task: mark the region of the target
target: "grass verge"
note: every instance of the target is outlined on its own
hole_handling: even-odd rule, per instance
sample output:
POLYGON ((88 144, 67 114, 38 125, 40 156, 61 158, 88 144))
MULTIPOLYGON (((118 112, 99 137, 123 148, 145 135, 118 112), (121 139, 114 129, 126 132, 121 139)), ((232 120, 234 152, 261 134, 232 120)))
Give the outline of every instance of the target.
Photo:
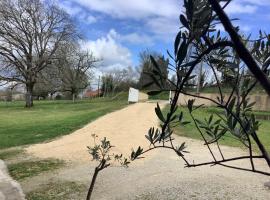
POLYGON ((0 159, 3 160, 8 160, 12 158, 16 157, 24 152, 22 149, 16 149, 12 150, 8 150, 0 151, 0 159))
POLYGON ((86 194, 87 190, 86 186, 73 182, 58 182, 56 183, 51 183, 43 186, 39 189, 26 194, 26 198, 29 200, 70 200, 85 199, 86 194))
POLYGON ((24 108, 24 102, 12 102, 10 103, 0 102, 0 149, 43 142, 72 132, 80 128, 99 117, 111 112, 122 108, 127 105, 127 94, 121 94, 120 97, 114 99, 108 98, 102 98, 90 100, 84 100, 73 103, 70 101, 36 101, 34 107, 30 109, 24 108))
POLYGON ((169 100, 169 91, 166 91, 162 92, 156 95, 153 95, 149 96, 149 100, 169 100))
MULTIPOLYGON (((184 121, 190 121, 191 123, 184 126, 178 126, 174 128, 174 133, 181 136, 202 140, 201 136, 197 129, 196 128, 186 107, 180 107, 181 111, 183 111, 184 119, 184 121)), ((258 132, 258 136, 261 140, 265 146, 269 153, 270 151, 270 136, 269 132, 270 128, 270 121, 263 120, 259 120, 261 124, 261 125, 258 132)), ((204 118, 209 118, 211 114, 218 113, 221 111, 216 108, 211 107, 209 108, 204 107, 206 108, 201 108, 197 110, 193 113, 196 119, 202 120, 203 122, 204 118)), ((243 147, 242 143, 235 139, 231 134, 228 134, 220 140, 220 144, 237 147, 243 147)), ((169 110, 169 106, 168 106, 163 110, 166 114, 169 110)), ((253 150, 258 151, 258 147, 253 150)))
POLYGON ((64 162, 60 160, 52 159, 44 159, 46 160, 32 161, 25 161, 8 165, 8 169, 11 176, 16 180, 21 180, 26 178, 33 177, 40 174, 44 172, 51 171, 57 169, 58 169, 63 166, 64 166, 64 162))

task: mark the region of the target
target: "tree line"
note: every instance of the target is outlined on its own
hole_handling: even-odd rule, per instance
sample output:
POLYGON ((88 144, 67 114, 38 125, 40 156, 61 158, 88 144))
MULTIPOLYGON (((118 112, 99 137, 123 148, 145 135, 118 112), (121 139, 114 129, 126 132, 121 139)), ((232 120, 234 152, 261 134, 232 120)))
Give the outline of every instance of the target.
POLYGON ((84 89, 88 84, 89 70, 93 68, 97 60, 90 52, 81 50, 78 44, 80 36, 70 16, 62 9, 55 4, 46 2, 39 0, 15 0, 13 1, 5 0, 0 1, 0 80, 2 84, 14 83, 24 85, 26 92, 25 107, 32 107, 34 91, 37 93, 48 93, 52 94, 58 91, 66 91, 70 92, 74 99, 80 89, 84 89))

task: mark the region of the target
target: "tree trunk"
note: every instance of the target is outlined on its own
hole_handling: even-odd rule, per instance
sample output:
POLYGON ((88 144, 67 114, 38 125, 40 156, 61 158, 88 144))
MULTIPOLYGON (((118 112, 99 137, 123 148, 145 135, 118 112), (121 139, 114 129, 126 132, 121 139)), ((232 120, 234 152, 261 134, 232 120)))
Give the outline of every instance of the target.
POLYGON ((75 93, 72 94, 72 100, 74 104, 75 101, 75 93))
POLYGON ((97 176, 99 172, 99 170, 96 166, 93 177, 92 178, 91 184, 89 188, 86 200, 90 200, 91 198, 92 193, 93 191, 97 176))
POLYGON ((25 106, 26 108, 30 108, 33 107, 33 93, 34 83, 29 83, 31 84, 26 84, 26 92, 25 99, 26 103, 25 106))
POLYGON ((197 87, 197 94, 200 94, 201 84, 202 74, 203 62, 201 62, 199 70, 198 80, 197 87))

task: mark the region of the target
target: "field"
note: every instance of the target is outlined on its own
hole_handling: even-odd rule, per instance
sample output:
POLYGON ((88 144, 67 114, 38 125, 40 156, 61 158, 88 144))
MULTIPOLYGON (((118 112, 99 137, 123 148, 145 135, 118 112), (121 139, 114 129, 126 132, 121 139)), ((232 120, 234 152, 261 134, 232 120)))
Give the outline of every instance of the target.
MULTIPOLYGON (((0 157, 6 162, 10 175, 21 184, 28 200, 78 199, 84 199, 87 191, 93 170, 96 166, 96 162, 90 162, 91 159, 86 148, 91 142, 88 133, 94 132, 113 140, 112 144, 124 154, 129 155, 132 148, 141 145, 148 145, 143 132, 153 126, 159 126, 154 111, 156 104, 147 102, 132 105, 120 110, 127 105, 126 95, 121 95, 116 98, 102 98, 98 100, 88 100, 78 101, 74 104, 68 101, 45 101, 35 102, 35 108, 28 110, 23 107, 23 102, 7 104, 1 104, 1 117, 17 118, 11 123, 5 118, 5 122, 0 122, 6 134, 15 135, 20 138, 6 136, 8 142, 5 146, 10 147, 18 145, 18 148, 0 149, 0 157), (46 141, 54 140, 48 143, 26 146, 22 145, 46 141), (99 121, 94 119, 114 110, 119 110, 103 117, 99 121), (76 130, 89 122, 92 122, 82 130, 76 130), (58 137, 74 131, 76 132, 66 137, 58 137), (37 137, 37 134, 43 134, 43 137, 37 137), (46 124, 41 123, 45 120, 46 124), (9 132, 5 131, 9 128, 9 132)), ((109 167, 102 176, 98 177, 94 192, 94 199, 131 199, 130 196, 135 196, 139 199, 169 199, 186 199, 203 196, 209 199, 214 198, 219 199, 223 198, 238 199, 249 197, 256 194, 257 188, 252 185, 260 185, 262 181, 268 181, 267 177, 258 178, 252 174, 239 172, 224 168, 220 178, 212 179, 220 176, 220 168, 216 167, 209 168, 199 168, 195 170, 187 170, 182 162, 178 163, 177 157, 174 152, 160 150, 147 154, 143 160, 144 165, 132 163, 128 169, 119 167, 109 167), (240 180, 243 188, 234 192, 235 185, 240 185, 240 180), (163 190, 159 186, 166 182, 169 189, 163 190), (222 193, 215 193, 218 188, 222 188, 222 193), (140 187, 136 187, 140 179, 140 187), (207 193, 200 193, 210 189, 207 193), (194 180, 197 185, 189 180, 194 180), (160 174, 158 177, 152 174, 160 174), (115 182, 117 176, 119 181, 115 182)), ((202 142, 194 140, 187 146, 195 162, 200 158, 208 154, 205 148, 200 148, 202 142)), ((174 130, 177 134, 198 139, 200 138, 194 126, 190 124, 185 127, 179 127, 174 130)), ((198 119, 219 111, 212 108, 206 108, 196 113, 198 119)), ((268 122, 263 120, 260 135, 263 140, 269 140, 266 131, 270 128, 268 122)), ((227 138, 221 143, 233 146, 240 146, 231 138, 227 138)), ((262 189, 259 199, 264 199, 269 194, 262 189)), ((190 120, 187 110, 183 108, 186 119, 190 120)), ((238 153, 239 149, 230 148, 231 153, 238 153)), ((183 142, 178 136, 175 140, 176 144, 183 142)), ((270 145, 266 144, 268 150, 270 145)), ((5 136, 1 133, 1 137, 5 136)))
POLYGON ((35 106, 33 108, 29 109, 24 108, 24 102, 13 102, 9 103, 3 102, 0 103, 0 149, 37 143, 53 139, 63 135, 68 134, 101 116, 113 111, 121 108, 127 105, 126 96, 127 95, 123 94, 113 100, 109 98, 105 98, 90 100, 81 100, 74 103, 70 101, 34 101, 35 106))
MULTIPOLYGON (((174 128, 175 134, 182 136, 189 137, 195 139, 202 139, 191 118, 187 108, 185 107, 181 107, 181 111, 183 111, 185 121, 187 121, 192 122, 184 126, 178 126, 174 128)), ((270 151, 270 136, 269 132, 270 128, 270 122, 266 120, 260 120, 261 125, 258 132, 258 135, 262 142, 265 146, 268 151, 270 151)), ((209 118, 210 115, 216 113, 220 112, 221 111, 215 108, 211 107, 209 108, 202 108, 198 110, 194 111, 194 114, 195 118, 200 120, 204 120, 204 118, 209 118)), ((231 146, 238 147, 242 147, 243 145, 238 141, 229 135, 220 141, 221 144, 231 146)), ((256 112, 254 113, 260 117, 262 117, 270 114, 269 112, 256 112)), ((164 112, 168 112, 168 107, 166 107, 164 111, 164 112)), ((254 149, 257 150, 259 149, 254 149)))

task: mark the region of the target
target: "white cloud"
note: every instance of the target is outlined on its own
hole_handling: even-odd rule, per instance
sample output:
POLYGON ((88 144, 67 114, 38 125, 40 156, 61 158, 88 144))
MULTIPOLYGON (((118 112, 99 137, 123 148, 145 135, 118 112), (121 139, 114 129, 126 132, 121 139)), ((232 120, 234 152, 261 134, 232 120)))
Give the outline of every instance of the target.
MULTIPOLYGON (((235 26, 239 26, 240 27, 240 31, 244 32, 248 32, 251 31, 252 27, 248 25, 245 25, 237 23, 233 25, 235 26)), ((220 32, 225 32, 225 30, 222 24, 217 24, 215 28, 218 30, 222 31, 220 32)))
POLYGON ((85 20, 88 24, 92 24, 97 22, 97 18, 91 15, 90 15, 86 17, 85 20))
POLYGON ((143 28, 146 32, 151 33, 151 37, 147 35, 147 33, 142 34, 138 34, 138 32, 142 32, 142 30, 138 30, 126 35, 121 35, 121 41, 136 44, 145 44, 149 46, 152 45, 155 39, 159 39, 167 41, 171 41, 177 31, 179 26, 179 22, 178 17, 181 12, 183 8, 183 2, 178 0, 135 0, 101 0, 72 0, 60 2, 62 3, 70 13, 74 13, 79 19, 84 20, 84 22, 88 22, 89 24, 97 22, 97 18, 93 17, 87 18, 83 12, 78 10, 76 7, 80 6, 82 8, 90 12, 92 11, 102 13, 121 20, 138 20, 142 24, 138 28, 143 28))
POLYGON ((100 12, 119 18, 126 18, 141 19, 147 17, 155 16, 170 17, 174 17, 175 15, 179 15, 180 10, 182 1, 176 0, 161 0, 157 1, 149 0, 104 0, 72 0, 75 2, 91 10, 100 12))
POLYGON ((101 64, 101 70, 106 70, 114 68, 122 68, 127 67, 132 65, 131 54, 131 52, 117 41, 117 33, 113 30, 112 30, 104 37, 99 38, 95 41, 88 41, 84 42, 81 44, 83 49, 93 52, 94 56, 98 58, 102 59, 101 64))
POLYGON ((226 7, 225 11, 229 14, 235 14, 244 13, 251 14, 256 12, 257 8, 257 6, 255 5, 247 4, 242 0, 242 2, 237 1, 233 1, 226 7))
POLYGON ((88 12, 81 8, 81 7, 73 5, 71 2, 67 1, 59 1, 60 6, 69 14, 74 17, 76 17, 81 21, 87 24, 92 24, 98 22, 97 17, 96 17, 92 15, 88 12))
POLYGON ((170 40, 172 36, 173 36, 179 31, 180 23, 178 20, 178 18, 172 19, 165 18, 161 17, 157 18, 154 18, 150 19, 146 22, 146 26, 151 32, 155 33, 158 38, 163 38, 166 40, 170 40))
POLYGON ((150 46, 154 44, 153 38, 145 34, 131 33, 130 34, 122 35, 120 37, 120 41, 129 43, 139 45, 139 44, 143 44, 147 46, 150 46))
POLYGON ((268 0, 240 0, 240 2, 245 3, 249 3, 254 5, 265 6, 270 5, 270 1, 268 0))
POLYGON ((142 34, 134 32, 133 33, 125 34, 120 34, 118 33, 113 29, 110 30, 110 35, 118 41, 122 43, 126 43, 138 45, 144 44, 142 45, 146 46, 150 46, 154 44, 153 38, 146 34, 142 34))

